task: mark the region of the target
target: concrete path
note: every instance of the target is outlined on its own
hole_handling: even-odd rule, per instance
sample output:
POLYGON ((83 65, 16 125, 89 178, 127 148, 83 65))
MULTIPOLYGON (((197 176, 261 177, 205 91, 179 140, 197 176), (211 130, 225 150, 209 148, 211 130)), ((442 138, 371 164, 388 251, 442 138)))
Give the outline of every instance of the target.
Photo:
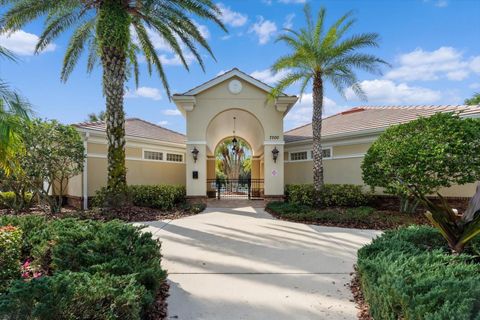
POLYGON ((163 265, 168 271, 170 284, 169 319, 192 320, 245 320, 356 319, 356 311, 349 289, 345 285, 349 282, 358 249, 377 235, 379 231, 349 229, 314 226, 277 220, 257 207, 209 209, 198 215, 171 221, 160 221, 148 223, 147 230, 162 241, 163 265))

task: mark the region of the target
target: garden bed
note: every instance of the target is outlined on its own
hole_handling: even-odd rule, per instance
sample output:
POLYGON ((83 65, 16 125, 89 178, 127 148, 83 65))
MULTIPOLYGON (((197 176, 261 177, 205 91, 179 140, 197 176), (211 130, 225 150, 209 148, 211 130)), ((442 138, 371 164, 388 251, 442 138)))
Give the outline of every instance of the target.
POLYGON ((164 319, 166 315, 166 298, 168 294, 168 285, 166 281, 166 273, 161 267, 160 243, 152 238, 150 233, 141 233, 140 228, 118 221, 103 222, 88 220, 80 220, 71 218, 50 220, 40 216, 29 215, 21 217, 6 216, 0 217, 0 261, 2 265, 0 272, 0 318, 71 319, 164 319))
POLYGON ((375 319, 395 320, 400 319, 452 319, 463 320, 480 319, 480 237, 472 240, 469 247, 461 255, 453 255, 448 247, 446 242, 439 232, 434 228, 425 226, 411 226, 411 227, 388 231, 368 245, 358 251, 358 282, 352 281, 352 291, 359 305, 361 319, 370 319, 369 316, 375 319), (365 314, 365 310, 369 310, 370 314, 365 314), (361 286, 361 294, 358 292, 361 286))
POLYGON ((272 202, 267 205, 266 210, 275 217, 279 219, 303 223, 330 226, 350 228, 382 230, 389 229, 416 224, 428 224, 427 218, 420 214, 406 214, 394 211, 389 211, 377 210, 367 206, 352 208, 337 207, 322 209, 317 209, 305 206, 282 202, 272 202))

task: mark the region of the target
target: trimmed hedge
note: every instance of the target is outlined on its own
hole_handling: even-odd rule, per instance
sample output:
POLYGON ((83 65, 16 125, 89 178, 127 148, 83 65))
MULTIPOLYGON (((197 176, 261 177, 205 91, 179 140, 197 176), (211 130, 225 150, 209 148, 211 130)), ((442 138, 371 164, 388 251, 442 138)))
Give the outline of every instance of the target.
POLYGON ((156 297, 166 276, 160 265, 161 258, 159 242, 152 239, 150 233, 142 233, 139 228, 119 221, 101 222, 89 220, 63 219, 48 221, 44 217, 35 216, 13 217, 0 217, 0 225, 13 225, 23 230, 22 259, 17 262, 31 261, 29 268, 36 275, 27 279, 12 278, 10 287, 0 295, 0 318, 73 319, 146 319, 155 302, 156 297))
POLYGON ((6 192, 0 192, 0 209, 7 209, 18 210, 25 209, 28 204, 30 204, 32 199, 32 193, 26 193, 24 199, 22 199, 22 196, 17 196, 14 192, 8 191, 6 192))
POLYGON ((19 228, 9 225, 5 226, 0 226, 0 293, 8 288, 11 280, 20 275, 20 262, 22 238, 22 232, 19 228))
MULTIPOLYGON (((445 241, 436 229, 424 226, 413 226, 393 231, 388 231, 368 245, 358 251, 358 270, 364 295, 370 306, 371 315, 376 319, 394 320, 399 319, 420 319, 430 320, 439 319, 480 320, 480 265, 477 257, 473 254, 451 255, 445 241)), ((479 247, 480 239, 477 238, 472 245, 479 247)))
MULTIPOLYGON (((153 208, 163 210, 171 210, 181 204, 185 203, 186 191, 185 186, 173 185, 131 185, 127 187, 127 192, 132 203, 134 206, 153 208)), ((107 192, 106 188, 102 188, 97 191, 92 201, 92 205, 96 207, 101 207, 105 202, 107 192)))
MULTIPOLYGON (((322 206, 329 207, 339 206, 350 207, 358 207, 367 205, 369 201, 369 196, 363 191, 362 186, 347 184, 325 184, 320 196, 322 206)), ((312 184, 298 184, 296 185, 287 185, 285 189, 287 201, 297 205, 310 206, 314 206, 314 188, 312 184)))

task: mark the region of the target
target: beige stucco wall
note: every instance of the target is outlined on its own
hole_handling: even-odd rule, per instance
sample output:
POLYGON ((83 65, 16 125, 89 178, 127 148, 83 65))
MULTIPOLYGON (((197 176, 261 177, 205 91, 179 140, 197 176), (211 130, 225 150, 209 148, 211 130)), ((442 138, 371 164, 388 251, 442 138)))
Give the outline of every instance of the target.
MULTIPOLYGON (((366 153, 371 143, 365 143, 361 144, 332 146, 334 159, 329 159, 324 160, 324 173, 325 183, 342 184, 349 184, 364 185, 362 178, 361 164, 363 160, 363 156, 358 155, 366 153), (336 157, 340 157, 340 159, 335 159, 336 157)), ((313 163, 310 159, 306 161, 290 162, 285 163, 285 184, 313 183, 313 163)), ((470 197, 475 193, 476 183, 453 186, 449 188, 443 188, 439 191, 443 196, 454 197, 470 197)), ((304 145, 296 145, 293 147, 286 146, 286 151, 303 149, 306 150, 311 149, 311 145, 306 144, 304 145)), ((376 192, 381 195, 381 189, 377 189, 376 192)))

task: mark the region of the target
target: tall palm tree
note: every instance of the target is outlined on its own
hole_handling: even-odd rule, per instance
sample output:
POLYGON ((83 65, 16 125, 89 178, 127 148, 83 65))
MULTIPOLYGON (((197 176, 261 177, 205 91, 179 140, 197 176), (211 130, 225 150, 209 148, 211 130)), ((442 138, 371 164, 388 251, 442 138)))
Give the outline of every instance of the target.
POLYGON ((155 68, 169 97, 170 91, 165 72, 150 35, 157 34, 168 44, 188 71, 188 64, 183 51, 188 50, 192 53, 203 69, 204 65, 197 46, 203 47, 214 57, 210 47, 191 17, 193 15, 215 23, 226 30, 220 19, 220 11, 212 0, 1 0, 3 4, 12 4, 1 20, 1 27, 8 32, 18 30, 39 16, 46 16, 44 29, 35 48, 37 52, 43 50, 55 39, 70 28, 74 30, 65 54, 61 76, 62 81, 66 81, 77 63, 84 49, 88 48, 87 69, 90 73, 97 63, 98 56, 103 68, 103 90, 106 100, 106 116, 108 147, 108 179, 107 188, 109 195, 108 205, 120 206, 126 201, 125 137, 123 101, 127 76, 132 73, 138 86, 139 67, 137 54, 142 53, 147 64, 149 73, 155 68))
MULTIPOLYGON (((7 175, 11 171, 14 159, 12 156, 14 149, 20 147, 21 137, 20 129, 23 128, 23 122, 28 120, 31 109, 30 104, 24 99, 14 90, 10 88, 6 82, 0 79, 0 167, 7 175)), ((6 48, 0 47, 0 58, 5 58, 16 62, 15 56, 8 50, 6 48)))
POLYGON ((324 84, 328 80, 343 96, 347 88, 351 88, 355 94, 361 98, 366 99, 354 70, 355 69, 381 74, 380 66, 388 64, 374 55, 358 52, 359 49, 374 47, 378 47, 379 34, 373 33, 367 33, 345 36, 355 23, 351 11, 344 15, 327 29, 325 25, 326 21, 326 9, 322 7, 318 13, 316 22, 313 21, 310 7, 307 3, 304 8, 306 26, 300 30, 284 29, 285 33, 279 36, 276 41, 285 43, 291 49, 290 53, 279 58, 272 66, 273 72, 287 71, 286 75, 280 79, 271 93, 273 98, 289 86, 296 83, 300 83, 300 96, 304 93, 308 85, 312 84, 313 108, 312 122, 313 136, 313 174, 314 188, 318 195, 324 185, 321 137, 324 90, 324 84))

